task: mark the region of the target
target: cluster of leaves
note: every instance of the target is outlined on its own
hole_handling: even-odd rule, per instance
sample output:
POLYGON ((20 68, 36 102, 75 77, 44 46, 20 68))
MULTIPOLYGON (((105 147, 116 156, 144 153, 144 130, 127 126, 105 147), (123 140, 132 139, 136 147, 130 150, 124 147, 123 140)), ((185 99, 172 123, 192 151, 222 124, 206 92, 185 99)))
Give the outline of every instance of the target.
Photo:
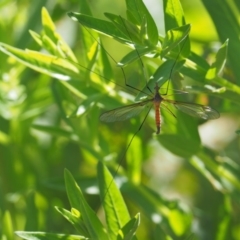
POLYGON ((25 239, 72 239, 76 240, 93 239, 135 239, 135 234, 140 222, 140 215, 138 214, 132 219, 131 219, 128 211, 118 187, 113 183, 112 185, 112 176, 104 165, 100 161, 98 164, 98 175, 100 194, 105 212, 108 232, 102 224, 94 212, 90 207, 86 201, 81 190, 68 170, 65 170, 65 183, 68 196, 71 206, 71 212, 66 209, 56 207, 57 211, 63 215, 76 229, 81 235, 54 234, 42 232, 16 232, 17 235, 25 239), (109 189, 105 187, 110 186, 109 189))
MULTIPOLYGON (((64 127, 50 125, 34 124, 32 129, 75 142, 83 148, 81 157, 99 161, 98 166, 98 177, 100 194, 106 217, 107 231, 102 225, 87 203, 70 173, 65 170, 65 183, 71 207, 71 211, 58 207, 57 209, 76 229, 80 235, 64 235, 44 233, 22 232, 16 232, 21 238, 30 239, 137 239, 135 234, 140 222, 139 214, 131 219, 120 193, 108 171, 101 162, 104 157, 112 152, 105 133, 98 134, 98 124, 99 106, 109 109, 123 101, 119 96, 113 97, 107 95, 109 89, 119 84, 114 77, 109 59, 110 55, 96 35, 87 29, 92 29, 116 40, 133 49, 117 63, 121 71, 123 81, 126 81, 124 67, 130 66, 141 57, 146 61, 146 70, 151 77, 147 85, 143 87, 137 99, 154 87, 156 82, 161 86, 166 85, 171 78, 173 84, 179 81, 180 73, 197 81, 197 86, 192 86, 192 91, 198 93, 205 93, 239 105, 240 87, 223 78, 220 74, 226 62, 228 43, 227 39, 216 55, 216 60, 211 66, 201 57, 191 52, 189 35, 190 25, 185 23, 183 12, 179 1, 164 1, 164 15, 162 20, 165 24, 166 35, 159 34, 154 20, 141 0, 126 0, 127 14, 127 19, 110 13, 104 14, 110 21, 97 19, 91 16, 90 10, 85 1, 81 1, 81 13, 68 13, 69 17, 81 23, 81 43, 84 47, 82 60, 78 60, 71 49, 56 31, 54 24, 45 8, 42 11, 42 18, 43 30, 41 34, 30 31, 31 36, 41 48, 46 50, 51 54, 45 54, 39 51, 22 50, 0 42, 0 50, 28 67, 59 80, 52 82, 52 95, 60 113, 60 119, 64 121, 64 127), (150 67, 157 57, 160 64, 155 70, 150 67), (88 113, 92 117, 84 120, 88 113), (72 117, 81 117, 81 122, 77 119, 72 117)), ((222 216, 215 225, 219 236, 227 236, 230 222, 229 214, 232 210, 230 204, 234 194, 239 194, 240 187, 238 178, 239 168, 230 161, 220 163, 214 160, 218 154, 202 147, 199 134, 197 130, 198 122, 186 116, 181 115, 182 121, 171 120, 172 126, 167 128, 163 126, 163 133, 157 139, 164 147, 173 153, 185 159, 211 183, 218 192, 223 193, 221 206, 223 210, 222 216)), ((140 151, 142 142, 137 136, 126 156, 128 168, 127 175, 122 168, 119 172, 121 181, 126 181, 125 177, 128 176, 128 180, 122 187, 126 196, 142 208, 145 215, 151 220, 155 215, 163 221, 153 221, 157 226, 155 230, 155 237, 165 239, 185 239, 189 234, 192 225, 193 213, 183 208, 179 202, 165 200, 164 198, 141 183, 141 167, 142 159, 140 151)), ((45 112, 51 101, 51 97, 46 93, 46 87, 43 83, 37 95, 32 94, 33 105, 30 101, 19 110, 14 109, 10 112, 3 108, 0 109, 1 113, 6 119, 13 115, 17 121, 31 120, 45 112), (42 107, 35 108, 34 104, 38 104, 42 107)), ((11 141, 3 133, 0 138, 7 143, 11 141)), ((109 168, 116 169, 118 162, 109 164, 109 168)), ((112 88, 111 92, 113 96, 115 92, 112 88)), ((166 122, 169 117, 164 115, 166 122)))

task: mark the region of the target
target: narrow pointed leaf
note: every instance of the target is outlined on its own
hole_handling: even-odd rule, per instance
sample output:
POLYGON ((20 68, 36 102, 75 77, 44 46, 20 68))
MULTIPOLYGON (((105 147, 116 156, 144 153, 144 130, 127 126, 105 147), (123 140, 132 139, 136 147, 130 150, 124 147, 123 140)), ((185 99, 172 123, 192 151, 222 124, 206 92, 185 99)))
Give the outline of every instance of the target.
POLYGON ((128 36, 125 35, 117 28, 115 26, 112 22, 110 22, 95 18, 85 15, 78 13, 73 12, 69 12, 68 15, 72 20, 77 21, 84 26, 88 28, 90 28, 105 35, 112 37, 117 40, 122 42, 126 42, 131 43, 131 40, 128 39, 128 36))
POLYGON ((33 38, 40 47, 42 47, 42 43, 41 36, 37 33, 31 30, 29 30, 29 32, 33 38))
POLYGON ((58 212, 62 215, 64 216, 64 218, 68 220, 76 229, 79 233, 86 237, 89 237, 88 234, 86 227, 82 218, 80 214, 78 215, 71 212, 65 209, 57 207, 55 207, 58 212))
POLYGON ((122 230, 124 237, 123 239, 126 240, 135 240, 137 239, 135 235, 138 228, 140 224, 140 213, 138 213, 135 217, 128 222, 122 229, 122 230))
POLYGON ((66 43, 60 35, 56 32, 56 28, 46 8, 44 6, 42 9, 42 19, 43 31, 41 35, 42 42, 44 47, 51 53, 52 53, 57 56, 71 59, 72 61, 77 62, 77 60, 75 56, 70 47, 66 43))
POLYGON ((77 79, 79 76, 79 72, 78 68, 65 59, 58 58, 54 56, 49 55, 34 51, 28 50, 23 51, 23 50, 16 48, 13 47, 3 43, 0 43, 0 50, 6 54, 14 58, 18 61, 31 68, 42 73, 46 74, 63 81, 70 80, 70 76, 75 76, 77 79))
POLYGON ((120 16, 113 14, 109 13, 105 13, 104 15, 113 22, 114 25, 126 36, 130 39, 131 39, 133 45, 134 43, 136 44, 143 45, 143 43, 144 39, 141 38, 139 33, 139 29, 133 24, 120 16))
MULTIPOLYGON (((190 41, 186 39, 185 39, 188 35, 190 31, 191 27, 189 24, 176 28, 172 29, 168 31, 166 37, 164 38, 161 55, 163 57, 169 52, 173 49, 180 43, 183 41, 190 41)), ((177 50, 177 54, 178 53, 182 54, 181 50, 181 48, 177 50)), ((187 56, 190 52, 190 46, 188 46, 188 52, 187 56)))
POLYGON ((27 240, 63 240, 61 239, 68 240, 87 240, 90 238, 85 238, 84 236, 74 235, 52 233, 42 232, 28 232, 19 231, 15 232, 15 234, 20 237, 27 240))
POLYGON ((142 0, 126 0, 127 12, 128 16, 129 14, 129 19, 132 19, 133 16, 138 22, 138 25, 141 26, 142 24, 142 17, 145 17, 147 21, 147 30, 148 38, 152 45, 156 45, 158 41, 158 32, 157 27, 154 21, 154 20, 148 10, 144 4, 142 0))
POLYGON ((126 66, 131 63, 137 60, 139 60, 139 57, 143 56, 153 51, 155 49, 151 48, 148 47, 146 48, 134 50, 129 53, 122 58, 118 63, 118 66, 124 66, 122 67, 126 66))
POLYGON ((179 0, 164 0, 164 6, 165 26, 165 30, 167 31, 174 28, 179 27, 185 24, 185 22, 183 10, 181 4, 179 0))
POLYGON ((143 98, 143 97, 147 97, 145 93, 151 94, 151 96, 154 92, 154 89, 157 82, 160 87, 169 80, 171 80, 171 77, 175 71, 181 67, 185 61, 183 60, 179 62, 176 65, 176 61, 170 59, 160 65, 154 73, 150 78, 147 85, 142 90, 137 96, 135 100, 137 101, 143 98), (149 93, 149 88, 152 91, 150 92, 149 93), (175 68, 174 66, 175 64, 175 68))
POLYGON ((107 234, 103 226, 93 210, 90 207, 84 198, 84 197, 81 190, 75 181, 73 177, 69 171, 65 169, 65 180, 67 192, 70 203, 72 207, 73 208, 77 209, 81 214, 85 225, 91 238, 98 240, 106 239, 107 240, 108 238, 107 234))
POLYGON ((103 164, 104 163, 99 162, 98 165, 98 178, 100 190, 100 194, 103 205, 105 212, 107 225, 109 230, 109 234, 112 236, 111 239, 115 239, 118 231, 130 220, 130 216, 122 196, 119 190, 119 189, 114 181, 112 176, 108 170, 103 164))
POLYGON ((81 103, 81 105, 77 107, 77 109, 69 116, 70 118, 79 117, 87 113, 93 106, 99 102, 99 100, 104 96, 101 94, 95 94, 97 95, 92 95, 81 103))
POLYGON ((218 74, 220 74, 224 67, 227 59, 228 39, 226 41, 217 52, 215 61, 211 66, 206 75, 206 79, 211 80, 215 78, 218 74))

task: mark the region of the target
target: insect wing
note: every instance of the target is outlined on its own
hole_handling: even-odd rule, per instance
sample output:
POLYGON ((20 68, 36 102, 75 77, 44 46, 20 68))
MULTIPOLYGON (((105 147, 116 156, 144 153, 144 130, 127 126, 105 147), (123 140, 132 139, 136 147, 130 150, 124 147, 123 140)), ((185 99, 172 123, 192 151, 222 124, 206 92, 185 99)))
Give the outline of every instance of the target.
POLYGON ((133 117, 139 114, 145 109, 149 107, 152 100, 149 100, 141 102, 132 104, 127 106, 121 107, 108 111, 104 113, 100 116, 100 120, 106 122, 110 122, 123 121, 133 117))
POLYGON ((212 109, 211 107, 198 104, 191 103, 178 101, 171 100, 165 99, 166 102, 171 103, 179 110, 191 116, 201 118, 206 120, 209 119, 215 119, 219 118, 220 115, 219 114, 216 110, 212 109))

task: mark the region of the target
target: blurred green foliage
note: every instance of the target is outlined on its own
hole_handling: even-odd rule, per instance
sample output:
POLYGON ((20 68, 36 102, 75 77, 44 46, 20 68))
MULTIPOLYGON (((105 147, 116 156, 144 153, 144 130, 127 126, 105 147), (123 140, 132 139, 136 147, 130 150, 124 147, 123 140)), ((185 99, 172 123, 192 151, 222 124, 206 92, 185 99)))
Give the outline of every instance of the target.
MULTIPOLYGON (((97 3, 80 1, 21 1, 4 0, 0 4, 0 142, 0 239, 19 239, 13 231, 37 231, 77 235, 84 232, 73 220, 79 221, 83 226, 98 222, 97 217, 88 222, 86 217, 92 214, 89 207, 78 209, 74 197, 81 196, 81 202, 86 201, 102 221, 104 217, 102 207, 111 201, 102 193, 99 199, 97 184, 97 162, 104 162, 114 175, 118 169, 116 181, 120 186, 131 216, 126 218, 130 225, 125 229, 122 222, 119 227, 125 233, 137 230, 137 239, 202 239, 206 240, 239 239, 240 232, 239 207, 239 196, 240 188, 239 175, 240 143, 239 138, 240 120, 239 116, 240 92, 238 59, 240 48, 238 19, 240 8, 238 1, 231 2, 215 0, 198 2, 192 7, 192 1, 183 1, 184 17, 179 0, 164 1, 164 8, 160 2, 147 3, 156 23, 141 4, 136 8, 138 1, 98 1, 97 3), (171 109, 177 118, 162 110, 163 120, 160 137, 155 135, 154 119, 151 113, 134 139, 125 156, 125 150, 144 119, 144 114, 125 122, 106 124, 99 121, 100 112, 133 102, 137 92, 125 87, 125 75, 129 84, 145 92, 146 77, 153 76, 148 83, 151 88, 158 80, 165 88, 170 73, 165 64, 172 66, 177 57, 177 64, 172 75, 171 88, 185 89, 192 94, 186 96, 178 95, 178 99, 210 105, 222 114, 219 120, 205 123, 171 109), (71 171, 85 196, 74 189, 69 194, 69 187, 74 187, 74 179, 65 171, 66 187, 64 183, 64 167, 71 171), (74 11, 98 17, 103 21, 84 16, 79 17, 80 24, 73 22, 68 16, 78 18, 74 11), (96 32, 87 30, 84 26, 106 33, 100 41, 96 32), (119 15, 132 20, 134 24, 121 24, 119 15), (189 27, 186 23, 195 23, 188 39, 189 27), (116 65, 117 61, 126 66, 123 71, 116 65), (134 27, 142 22, 143 32, 134 27), (142 57, 144 68, 141 62, 135 48, 142 57), (116 32, 113 24, 117 24, 120 30, 116 32), (62 217, 69 216, 71 224, 62 217), (198 18, 210 14, 206 24, 206 18, 198 18), (103 16, 104 12, 117 14, 103 16), (82 213, 83 220, 75 217, 82 213), (126 46, 135 44, 131 50, 126 46), (140 211, 141 222, 138 228, 139 216, 140 211), (181 27, 176 32, 171 29, 181 27), (159 8, 157 14, 152 10, 159 8), (118 168, 119 160, 123 165, 118 168), (186 47, 182 50, 183 41, 186 47)), ((109 190, 109 177, 107 183, 100 179, 100 189, 109 190)), ((60 239, 64 236, 43 235, 38 239, 60 239)), ((112 205, 114 210, 125 206, 122 200, 112 205)), ((19 232, 22 238, 31 239, 34 235, 27 236, 19 232)), ((110 229, 112 239, 117 228, 110 229)), ((119 196, 115 187, 114 197, 119 196)), ((106 225, 111 226, 109 218, 106 225)))

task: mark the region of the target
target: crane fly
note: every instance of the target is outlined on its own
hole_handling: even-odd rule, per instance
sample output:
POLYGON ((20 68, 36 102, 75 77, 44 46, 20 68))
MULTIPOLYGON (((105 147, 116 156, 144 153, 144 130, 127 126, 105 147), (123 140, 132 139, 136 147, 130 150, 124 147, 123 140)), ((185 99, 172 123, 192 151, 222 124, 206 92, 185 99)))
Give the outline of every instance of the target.
MULTIPOLYGON (((156 80, 154 93, 147 99, 125 106, 121 107, 108 111, 104 113, 100 116, 100 120, 104 122, 112 122, 123 121, 131 118, 138 115, 144 110, 148 110, 146 115, 139 128, 132 136, 125 150, 115 171, 115 175, 116 175, 123 160, 134 138, 138 132, 141 128, 152 107, 154 107, 155 113, 156 133, 159 134, 161 127, 161 120, 160 107, 163 106, 175 117, 176 117, 168 107, 168 104, 172 105, 181 111, 191 116, 201 118, 206 120, 211 119, 215 119, 219 117, 219 113, 210 107, 198 104, 173 100, 165 98, 165 94, 161 96, 159 92, 160 88, 158 84, 158 80, 156 80)), ((138 56, 138 60, 142 67, 144 73, 145 68, 141 58, 141 52, 139 52, 134 41, 132 40, 131 35, 129 31, 129 24, 125 25, 126 21, 120 17, 119 17, 115 23, 119 24, 122 23, 121 31, 123 30, 130 40, 131 45, 135 48, 135 55, 138 56)), ((118 64, 112 56, 108 52, 104 47, 100 41, 98 40, 89 32, 93 39, 101 46, 104 53, 115 63, 120 67, 125 84, 125 86, 137 91, 144 93, 136 87, 129 84, 126 77, 122 64, 118 64)), ((165 79, 168 80, 167 90, 168 92, 169 81, 171 81, 172 73, 175 68, 178 61, 181 57, 180 55, 187 40, 188 32, 175 44, 179 45, 180 49, 174 62, 171 67, 171 69, 168 76, 165 76, 165 79), (180 45, 181 41, 183 43, 180 45)), ((115 177, 113 177, 104 194, 104 199, 113 181, 115 177)), ((146 86, 149 91, 148 84, 146 74, 144 74, 146 82, 146 86)), ((104 79, 107 79, 99 74, 95 73, 104 79)), ((144 23, 144 19, 140 21, 141 24, 144 23)), ((140 12, 139 14, 140 18, 141 16, 140 12)), ((84 28, 88 31, 86 27, 84 28)), ((84 68, 87 70, 89 68, 84 68)))
MULTIPOLYGON (((161 119, 160 108, 161 104, 171 104, 175 106, 179 110, 191 116, 201 118, 206 120, 215 119, 219 118, 219 113, 215 110, 208 106, 187 102, 172 100, 164 98, 159 94, 159 89, 160 89, 157 82, 155 88, 155 93, 153 97, 146 100, 125 106, 121 107, 108 111, 104 113, 100 116, 100 120, 106 122, 110 122, 123 121, 133 117, 141 113, 145 109, 150 107, 148 114, 153 105, 154 106, 155 114, 155 121, 157 130, 155 134, 160 134, 161 119)), ((169 109, 166 105, 167 110, 168 110, 175 116, 169 109)))

